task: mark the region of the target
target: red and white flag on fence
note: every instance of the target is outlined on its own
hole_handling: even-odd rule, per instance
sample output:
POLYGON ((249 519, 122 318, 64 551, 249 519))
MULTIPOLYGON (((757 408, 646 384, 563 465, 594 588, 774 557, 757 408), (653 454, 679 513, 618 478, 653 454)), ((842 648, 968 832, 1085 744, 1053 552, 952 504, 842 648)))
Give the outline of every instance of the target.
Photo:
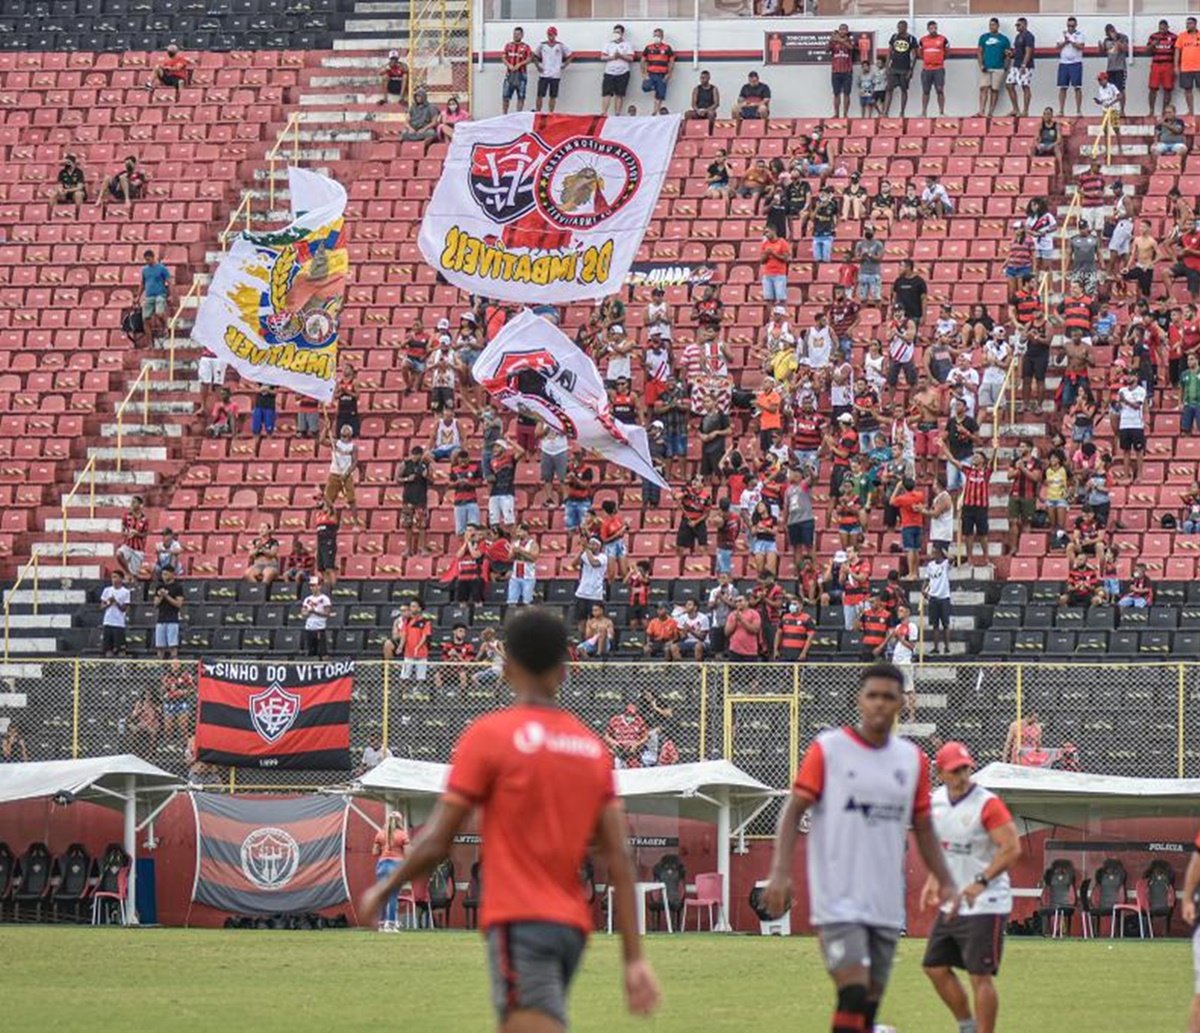
POLYGON ((421 226, 418 243, 426 261, 451 284, 475 295, 524 303, 561 303, 601 297, 621 291, 652 215, 669 166, 681 116, 607 118, 582 115, 545 115, 526 112, 458 124, 438 183, 421 226))
POLYGON ((474 377, 501 406, 537 418, 587 449, 661 487, 671 490, 652 465, 645 429, 617 421, 611 414, 608 396, 598 370, 588 356, 549 321, 526 310, 512 320, 490 341, 471 368, 474 377))

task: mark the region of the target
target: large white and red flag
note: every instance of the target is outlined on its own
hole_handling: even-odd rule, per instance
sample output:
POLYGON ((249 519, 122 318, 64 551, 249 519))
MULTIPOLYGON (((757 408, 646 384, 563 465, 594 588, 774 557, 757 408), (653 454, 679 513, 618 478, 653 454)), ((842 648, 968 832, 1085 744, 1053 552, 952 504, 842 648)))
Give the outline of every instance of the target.
POLYGON ((476 295, 525 303, 561 303, 606 296, 621 290, 653 213, 669 165, 680 122, 680 115, 638 118, 524 113, 457 124, 446 162, 420 229, 419 246, 426 261, 453 285, 476 295))
POLYGON ((593 361, 552 323, 526 309, 507 323, 483 350, 471 369, 474 377, 498 403, 515 412, 535 417, 586 448, 660 486, 670 489, 652 465, 645 429, 617 421, 612 415, 602 379, 593 361))

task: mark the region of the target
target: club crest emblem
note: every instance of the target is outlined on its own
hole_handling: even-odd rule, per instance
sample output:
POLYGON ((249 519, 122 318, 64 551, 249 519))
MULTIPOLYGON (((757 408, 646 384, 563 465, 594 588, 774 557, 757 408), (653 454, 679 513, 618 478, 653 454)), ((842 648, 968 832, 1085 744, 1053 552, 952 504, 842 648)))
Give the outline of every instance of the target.
POLYGON ((521 218, 535 208, 535 188, 538 167, 550 151, 536 134, 526 133, 504 144, 475 144, 471 153, 470 187, 473 198, 486 217, 496 223, 505 224, 521 218))
POLYGON ((240 866, 245 877, 258 888, 267 891, 276 891, 284 888, 294 877, 299 867, 300 855, 299 845, 287 831, 276 827, 263 827, 253 831, 242 841, 240 852, 240 866))
POLYGON ((292 727, 300 711, 301 700, 298 695, 285 691, 279 684, 273 684, 262 691, 251 696, 248 701, 251 720, 256 731, 268 743, 273 744, 292 727))
POLYGON ((633 150, 616 142, 579 135, 553 149, 538 171, 536 201, 539 210, 549 223, 562 230, 579 231, 592 230, 622 209, 638 191, 644 177, 641 162, 633 150))

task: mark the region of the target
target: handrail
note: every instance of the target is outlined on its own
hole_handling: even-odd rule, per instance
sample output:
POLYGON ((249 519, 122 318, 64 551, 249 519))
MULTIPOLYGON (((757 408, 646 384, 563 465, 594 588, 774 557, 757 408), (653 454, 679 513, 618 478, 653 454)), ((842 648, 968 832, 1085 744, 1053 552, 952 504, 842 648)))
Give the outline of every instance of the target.
POLYGON ((1062 294, 1066 294, 1067 271, 1069 260, 1068 232, 1073 218, 1077 223, 1082 209, 1082 195, 1077 187, 1068 206, 1067 212, 1060 228, 1060 287, 1062 294))
MULTIPOLYGON (((1118 108, 1107 108, 1103 113, 1100 128, 1100 135, 1104 136, 1105 152, 1105 165, 1111 165, 1113 137, 1118 135, 1119 113, 1118 108)), ((1093 157, 1099 142, 1093 148, 1093 157)))
POLYGON ((1042 300, 1044 317, 1048 321, 1050 317, 1050 274, 1048 271, 1042 273, 1039 279, 1038 288, 1038 293, 1042 300))
POLYGON ((251 230, 252 203, 252 195, 248 192, 243 195, 241 200, 230 216, 225 228, 219 233, 218 238, 222 252, 226 251, 229 237, 233 235, 236 225, 244 214, 245 218, 245 231, 251 230))
POLYGON ((39 615, 40 599, 40 589, 39 572, 40 556, 35 551, 27 563, 22 565, 12 586, 5 595, 3 608, 4 616, 4 645, 3 652, 4 662, 8 662, 10 653, 11 613, 11 603, 13 595, 24 581, 30 569, 33 569, 33 615, 39 615))
POLYGON ((123 421, 125 411, 140 384, 143 394, 142 406, 143 410, 143 424, 148 424, 149 389, 151 366, 146 364, 131 385, 125 397, 116 409, 117 435, 116 462, 116 469, 118 473, 122 470, 123 450, 123 421))
POLYGON ((89 500, 89 519, 94 519, 95 513, 96 457, 93 455, 83 469, 79 472, 71 489, 61 500, 62 538, 62 562, 66 567, 68 554, 68 529, 67 525, 69 504, 81 488, 84 477, 90 473, 89 500))
POLYGON ((177 323, 181 320, 188 301, 193 298, 198 297, 201 284, 198 280, 194 279, 188 291, 181 299, 174 314, 168 323, 169 341, 168 381, 174 381, 176 338, 177 323))
POLYGON ((266 155, 269 167, 268 193, 269 201, 269 212, 273 212, 275 203, 275 178, 276 164, 279 154, 290 133, 292 146, 291 164, 299 165, 299 153, 300 111, 291 113, 285 126, 278 136, 275 143, 266 155))
POLYGON ((1008 396, 1009 408, 1009 423, 1015 422, 1015 405, 1016 393, 1014 385, 1020 359, 1014 354, 1007 367, 998 397, 991 407, 992 429, 992 467, 993 471, 997 468, 998 462, 1000 430, 1000 409, 1004 405, 1006 392, 1008 396))

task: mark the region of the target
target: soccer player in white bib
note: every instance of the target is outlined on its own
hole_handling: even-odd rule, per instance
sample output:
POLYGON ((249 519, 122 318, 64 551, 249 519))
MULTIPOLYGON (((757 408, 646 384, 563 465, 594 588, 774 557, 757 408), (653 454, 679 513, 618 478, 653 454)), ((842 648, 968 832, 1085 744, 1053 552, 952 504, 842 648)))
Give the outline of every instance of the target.
POLYGON ((834 1033, 863 1033, 873 1028, 905 919, 905 850, 909 826, 913 827, 919 853, 937 881, 939 899, 949 905, 958 895, 932 824, 928 759, 912 742, 891 734, 902 704, 903 673, 892 664, 878 662, 861 672, 858 697, 859 725, 822 732, 807 750, 780 819, 764 906, 771 915, 780 915, 790 906, 791 870, 800 819, 808 811, 811 818, 806 850, 811 922, 817 929, 826 966, 838 994, 831 1028, 834 1033))
MULTIPOLYGON (((962 889, 956 902, 943 905, 928 940, 923 965, 937 992, 957 1020, 960 1033, 995 1033, 999 996, 993 981, 1000 964, 1005 926, 1013 905, 1009 870, 1021 854, 1020 839, 1008 808, 997 796, 972 781, 973 759, 964 744, 952 741, 945 743, 937 753, 936 762, 944 784, 932 794, 932 819, 953 879, 962 889), (964 988, 953 969, 964 968, 969 977, 974 1005, 974 1017, 964 988)), ((932 874, 922 893, 926 907, 946 899, 932 874)))
POLYGON ((1181 913, 1185 922, 1194 927, 1193 940, 1193 957, 1195 977, 1194 994, 1191 1004, 1187 1029, 1188 1033, 1200 1033, 1200 925, 1197 925, 1197 893, 1200 888, 1200 832, 1194 841, 1194 847, 1186 871, 1181 899, 1181 913))

